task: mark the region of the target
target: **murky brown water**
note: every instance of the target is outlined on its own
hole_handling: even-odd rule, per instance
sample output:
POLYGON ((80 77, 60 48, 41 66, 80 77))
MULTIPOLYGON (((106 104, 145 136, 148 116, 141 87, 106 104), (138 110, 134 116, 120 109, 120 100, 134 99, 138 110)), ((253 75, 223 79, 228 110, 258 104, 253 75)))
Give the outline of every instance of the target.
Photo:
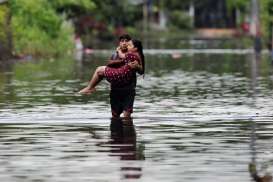
POLYGON ((82 64, 77 64, 71 60, 62 60, 34 62, 22 62, 0 71, 0 179, 5 182, 22 181, 94 181, 98 182, 111 181, 162 181, 166 182, 195 181, 205 182, 218 181, 253 181, 248 167, 251 163, 252 173, 261 177, 267 174, 272 175, 273 149, 273 111, 273 73, 271 64, 266 55, 256 61, 252 55, 221 55, 201 55, 183 56, 177 59, 173 59, 167 55, 147 57, 147 72, 144 79, 140 77, 138 83, 133 122, 127 121, 111 121, 108 93, 109 85, 104 81, 98 88, 98 92, 90 96, 80 96, 74 93, 84 86, 89 77, 91 72, 96 66, 104 64, 105 57, 97 56, 82 64), (256 165, 256 173, 252 167, 256 165))

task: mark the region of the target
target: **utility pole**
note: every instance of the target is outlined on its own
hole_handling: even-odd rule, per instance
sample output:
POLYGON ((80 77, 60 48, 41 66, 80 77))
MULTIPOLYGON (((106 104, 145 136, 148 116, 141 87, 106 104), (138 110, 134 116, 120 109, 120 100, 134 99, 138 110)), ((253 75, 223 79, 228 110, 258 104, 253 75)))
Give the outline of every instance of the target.
POLYGON ((144 34, 147 33, 148 27, 148 7, 147 0, 144 0, 143 3, 143 28, 144 34))
POLYGON ((250 31, 252 35, 254 38, 254 47, 255 53, 260 53, 262 49, 261 36, 260 26, 259 11, 259 0, 251 0, 251 22, 250 31))
POLYGON ((195 18, 195 6, 193 1, 191 0, 190 2, 189 11, 189 15, 191 18, 192 23, 191 21, 192 28, 193 28, 195 24, 194 20, 195 18))
POLYGON ((166 23, 167 23, 164 5, 163 0, 159 0, 159 25, 161 30, 165 30, 166 28, 166 23))
POLYGON ((144 47, 148 48, 147 47, 148 43, 147 37, 148 33, 148 25, 149 21, 148 16, 148 0, 143 0, 143 33, 144 47))
POLYGON ((271 29, 272 33, 271 37, 272 35, 271 40, 271 60, 273 63, 273 25, 272 23, 272 28, 271 29))

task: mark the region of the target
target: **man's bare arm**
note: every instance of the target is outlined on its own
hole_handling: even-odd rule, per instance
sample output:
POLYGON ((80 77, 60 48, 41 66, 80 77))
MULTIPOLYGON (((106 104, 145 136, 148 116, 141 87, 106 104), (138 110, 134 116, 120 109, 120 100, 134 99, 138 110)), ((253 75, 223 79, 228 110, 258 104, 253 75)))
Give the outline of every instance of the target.
POLYGON ((118 65, 124 62, 122 61, 124 60, 109 60, 107 64, 107 66, 111 66, 118 65))

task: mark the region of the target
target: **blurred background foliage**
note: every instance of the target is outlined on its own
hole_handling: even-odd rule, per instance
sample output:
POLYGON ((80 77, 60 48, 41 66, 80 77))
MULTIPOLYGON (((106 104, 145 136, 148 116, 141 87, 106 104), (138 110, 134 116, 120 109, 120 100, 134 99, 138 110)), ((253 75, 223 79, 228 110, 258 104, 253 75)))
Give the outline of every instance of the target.
POLYGON ((73 45, 73 40, 74 28, 71 22, 68 21, 68 16, 73 14, 73 7, 79 7, 84 10, 88 11, 92 10, 95 6, 91 1, 87 0, 74 1, 70 0, 56 0, 52 1, 44 0, 10 0, 10 5, 12 12, 12 21, 14 50, 16 54, 29 54, 35 56, 39 56, 43 57, 50 56, 60 56, 60 54, 63 54, 72 49, 73 45), (59 14, 58 11, 62 10, 59 14))
MULTIPOLYGON (((108 48, 113 45, 114 38, 123 33, 128 33, 134 36, 143 39, 176 39, 194 37, 196 28, 194 23, 194 19, 191 15, 190 9, 192 4, 197 8, 213 2, 209 0, 129 0, 61 0, 2 0, 0 6, 0 41, 2 45, 8 44, 5 40, 9 40, 14 55, 30 55, 38 57, 57 57, 66 54, 70 54, 74 47, 74 40, 75 36, 81 37, 85 48, 100 48, 98 45, 100 41, 105 42, 112 42, 108 48), (12 39, 5 39, 12 31, 12 39), (9 16, 12 17, 9 22, 7 21, 9 16)), ((272 35, 273 0, 260 0, 260 16, 262 24, 262 35, 266 40, 270 40, 272 35)), ((241 24, 250 20, 251 0, 229 0, 225 1, 228 11, 231 13, 235 8, 239 14, 236 20, 236 27, 239 28, 241 24)))

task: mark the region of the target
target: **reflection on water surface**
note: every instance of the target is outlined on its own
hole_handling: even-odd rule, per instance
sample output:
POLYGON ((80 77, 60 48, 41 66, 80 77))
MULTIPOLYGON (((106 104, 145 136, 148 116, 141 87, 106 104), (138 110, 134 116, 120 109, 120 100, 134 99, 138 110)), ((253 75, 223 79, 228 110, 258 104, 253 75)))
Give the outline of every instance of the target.
POLYGON ((21 62, 1 70, 0 75, 0 150, 0 180, 6 181, 128 181, 228 181, 250 181, 272 175, 272 139, 273 133, 272 116, 273 99, 272 94, 273 77, 271 64, 266 56, 257 59, 251 55, 201 55, 183 56, 177 60, 167 56, 147 56, 147 72, 144 79, 140 77, 138 83, 133 121, 117 120, 111 120, 108 92, 109 86, 105 81, 98 87, 98 91, 90 96, 80 96, 74 93, 84 86, 96 66, 105 64, 105 57, 95 56, 81 64, 77 64, 72 60, 62 60, 33 62, 21 62))

